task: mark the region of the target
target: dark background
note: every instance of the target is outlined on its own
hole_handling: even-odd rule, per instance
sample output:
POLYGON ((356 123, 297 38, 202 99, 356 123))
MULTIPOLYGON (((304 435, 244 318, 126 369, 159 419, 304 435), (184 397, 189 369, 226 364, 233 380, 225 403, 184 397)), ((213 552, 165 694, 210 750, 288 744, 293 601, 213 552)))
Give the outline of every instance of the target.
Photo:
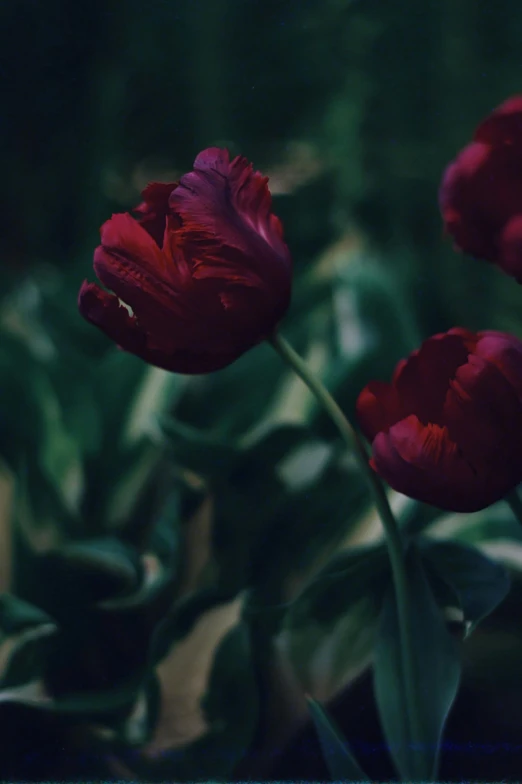
POLYGON ((457 318, 496 320, 496 293, 504 283, 483 266, 474 268, 456 260, 442 240, 436 192, 443 168, 468 139, 479 118, 520 87, 522 59, 519 46, 522 10, 509 0, 483 5, 470 0, 394 0, 306 0, 299 2, 240 0, 172 0, 89 2, 19 0, 3 3, 0 10, 2 109, 0 144, 2 156, 3 202, 0 227, 2 270, 15 276, 37 262, 66 269, 79 260, 89 260, 99 224, 112 212, 131 207, 147 180, 188 169, 198 151, 212 144, 225 144, 253 160, 256 167, 271 174, 289 164, 293 175, 286 195, 276 199, 297 264, 304 264, 355 221, 380 247, 411 254, 417 277, 415 299, 427 327, 447 326, 457 318))

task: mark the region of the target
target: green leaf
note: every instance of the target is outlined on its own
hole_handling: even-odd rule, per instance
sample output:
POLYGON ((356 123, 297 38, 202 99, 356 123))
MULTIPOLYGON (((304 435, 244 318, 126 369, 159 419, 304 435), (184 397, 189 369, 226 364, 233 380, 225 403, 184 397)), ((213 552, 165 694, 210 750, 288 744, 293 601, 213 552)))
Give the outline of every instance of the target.
POLYGON ((175 462, 201 476, 220 477, 228 473, 239 459, 241 454, 239 449, 227 443, 172 418, 164 418, 160 421, 165 437, 169 452, 175 462))
POLYGON ((35 686, 41 682, 36 678, 21 684, 0 684, 0 702, 14 702, 29 705, 37 709, 54 714, 69 716, 76 718, 80 717, 83 722, 108 720, 109 715, 123 713, 130 711, 141 690, 144 676, 140 675, 130 680, 123 686, 104 691, 80 692, 54 698, 41 689, 36 690, 31 686, 35 686))
MULTIPOLYGON (((207 780, 219 773, 222 778, 227 778, 248 749, 257 726, 258 714, 258 689, 253 665, 249 630, 244 623, 239 623, 225 635, 215 654, 207 690, 202 702, 203 709, 212 730, 186 748, 182 765, 190 779, 207 780)), ((171 774, 181 775, 176 766, 171 774)))
POLYGON ((314 621, 329 628, 341 618, 353 604, 370 595, 381 598, 389 572, 387 551, 384 546, 358 548, 335 556, 314 578, 291 605, 287 622, 290 627, 298 627, 314 621))
MULTIPOLYGON (((334 356, 324 380, 344 411, 353 412, 359 391, 367 384, 370 378, 387 378, 392 374, 395 364, 418 345, 420 337, 412 315, 411 308, 398 276, 390 272, 389 265, 374 253, 365 250, 358 253, 351 252, 350 263, 339 263, 336 275, 332 314, 334 319, 335 338, 331 340, 334 356)), ((316 424, 321 435, 335 436, 335 429, 325 412, 317 409, 316 424)))
POLYGON ((4 594, 0 596, 0 629, 3 634, 7 636, 13 635, 35 626, 52 623, 53 619, 39 608, 15 596, 8 594, 4 594))
POLYGON ((30 445, 34 450, 42 437, 43 426, 42 415, 38 394, 37 383, 43 374, 42 367, 21 341, 2 331, 0 350, 0 375, 2 382, 0 389, 0 449, 3 457, 7 459, 11 466, 15 466, 22 451, 30 445))
POLYGON ((249 448, 249 453, 255 456, 259 462, 274 468, 278 463, 296 450, 307 446, 311 442, 317 444, 318 440, 307 427, 300 424, 288 424, 270 425, 266 431, 254 441, 249 448))
MULTIPOLYGON (((263 595, 272 594, 292 570, 306 570, 326 550, 342 538, 366 505, 368 494, 357 472, 342 466, 337 458, 335 463, 328 445, 313 439, 304 427, 284 426, 271 430, 248 447, 243 448, 225 467, 226 473, 219 475, 221 464, 207 467, 215 473, 208 481, 214 502, 214 517, 212 531, 212 561, 216 565, 218 589, 231 596, 246 587, 261 587, 263 595), (291 459, 298 452, 300 460, 310 458, 304 481, 295 482, 295 469, 289 470, 287 459, 291 459), (317 443, 325 448, 318 461, 317 443)), ((216 454, 222 455, 221 446, 216 454)))
POLYGON ((236 592, 223 592, 215 588, 204 589, 179 601, 168 615, 164 617, 156 629, 151 642, 150 657, 155 664, 165 657, 172 646, 191 632, 203 614, 233 599, 236 592))
POLYGON ((251 744, 258 723, 258 687, 252 657, 250 633, 245 623, 240 621, 227 632, 220 641, 214 655, 207 687, 201 703, 209 731, 200 737, 184 746, 166 749, 154 759, 142 759, 133 757, 133 769, 142 779, 161 781, 174 780, 207 781, 218 776, 223 780, 230 780, 230 775, 251 744))
POLYGON ((493 611, 509 593, 510 581, 507 570, 484 555, 476 548, 452 541, 421 539, 419 545, 423 558, 454 591, 459 600, 466 621, 471 622, 470 632, 485 617, 493 611))
MULTIPOLYGON (((510 540, 522 542, 522 528, 505 502, 502 501, 486 509, 470 514, 445 514, 435 521, 429 532, 429 536, 434 537, 455 540, 470 545, 478 545, 486 541, 510 540)), ((421 531, 410 531, 411 535, 421 531)))
POLYGON ((138 553, 130 546, 115 537, 108 537, 100 539, 89 540, 64 546, 54 555, 76 574, 84 574, 91 578, 96 574, 104 574, 114 587, 112 591, 122 594, 129 594, 140 585, 142 574, 142 566, 138 553))
POLYGON ((105 538, 69 544, 45 554, 34 558, 32 583, 27 592, 35 596, 40 589, 40 604, 61 621, 77 615, 79 610, 106 599, 128 595, 139 589, 143 578, 143 566, 139 554, 130 546, 115 538, 105 538))
POLYGON ((400 515, 400 526, 405 536, 413 537, 419 534, 429 527, 445 514, 443 511, 432 506, 416 501, 412 499, 408 499, 406 506, 400 515))
POLYGON ((16 568, 13 573, 11 589, 15 594, 39 607, 43 606, 40 600, 42 591, 45 592, 45 585, 36 585, 38 579, 34 571, 35 561, 39 558, 39 554, 62 541, 73 540, 82 534, 81 528, 83 523, 79 515, 66 508, 54 484, 44 476, 34 454, 30 451, 25 459, 19 461, 13 522, 16 568))
POLYGON ((352 755, 348 745, 341 733, 332 720, 318 702, 308 696, 307 701, 321 745, 322 752, 330 773, 332 781, 355 782, 369 782, 370 780, 364 773, 352 755))
POLYGON ((69 512, 76 510, 83 488, 83 469, 78 445, 64 423, 63 414, 56 392, 49 378, 48 368, 32 354, 23 342, 3 333, 0 351, 0 375, 3 380, 0 395, 0 450, 13 468, 18 472, 21 459, 28 455, 30 460, 36 462, 44 478, 53 485, 53 489, 69 512))
POLYGON ((126 446, 140 440, 144 436, 150 435, 158 431, 158 417, 162 416, 173 407, 183 392, 187 382, 187 377, 155 367, 149 366, 136 390, 129 407, 125 427, 121 435, 122 444, 126 446))
POLYGON ((44 432, 40 448, 40 462, 42 470, 52 483, 60 495, 67 510, 76 511, 84 488, 83 465, 77 441, 68 431, 64 422, 59 402, 51 385, 42 379, 39 386, 39 394, 44 426, 44 432))
POLYGON ((104 435, 104 443, 110 451, 118 449, 123 441, 123 435, 127 426, 130 409, 144 381, 147 371, 147 366, 133 355, 112 348, 101 361, 97 364, 96 371, 93 375, 94 389, 98 410, 103 418, 102 427, 104 435))
POLYGON ((289 655, 296 672, 306 689, 317 687, 316 662, 322 661, 319 679, 321 692, 332 693, 349 678, 357 674, 369 661, 374 642, 375 631, 389 570, 387 552, 383 546, 360 548, 337 556, 307 585, 290 607, 284 619, 284 637, 287 642, 289 655))
POLYGON ((412 545, 407 556, 407 576, 409 600, 409 620, 414 651, 415 670, 412 674, 416 681, 420 697, 419 714, 421 736, 419 748, 414 746, 407 720, 404 674, 402 668, 398 614, 394 590, 391 585, 384 600, 375 650, 374 669, 375 694, 383 729, 392 756, 403 781, 433 781, 437 774, 439 750, 444 725, 458 689, 460 674, 460 666, 456 644, 448 631, 441 611, 436 603, 418 551, 412 545))
MULTIPOLYGON (((110 474, 101 463, 101 467, 106 479, 106 495, 101 508, 105 530, 120 530, 130 523, 132 517, 151 482, 157 473, 160 455, 158 448, 146 438, 145 438, 122 450, 117 457, 117 466, 110 466, 110 474)), ((142 530, 147 524, 146 520, 139 526, 142 530)))
POLYGON ((57 627, 52 623, 44 623, 21 632, 16 638, 7 658, 6 664, 0 678, 0 694, 6 690, 25 686, 43 677, 48 660, 53 651, 57 631, 57 627))
POLYGON ((273 492, 276 502, 266 514, 253 545, 251 560, 251 582, 257 585, 263 585, 270 592, 284 581, 290 571, 305 572, 322 556, 333 549, 347 534, 350 529, 359 519, 368 502, 368 492, 357 471, 348 470, 338 462, 329 459, 327 464, 309 484, 289 492, 283 489, 279 498, 273 492))

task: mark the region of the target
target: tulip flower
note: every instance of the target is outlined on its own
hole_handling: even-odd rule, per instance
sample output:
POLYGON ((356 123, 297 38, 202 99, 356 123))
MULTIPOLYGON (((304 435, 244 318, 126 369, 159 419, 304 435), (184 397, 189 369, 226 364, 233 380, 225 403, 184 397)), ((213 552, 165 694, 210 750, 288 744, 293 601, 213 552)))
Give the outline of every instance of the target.
POLYGON ((179 183, 152 183, 142 192, 143 201, 133 213, 115 214, 101 227, 101 244, 94 253, 94 271, 104 287, 84 281, 79 294, 79 307, 81 314, 125 350, 158 367, 181 373, 195 374, 211 372, 227 366, 249 349, 271 335, 287 310, 290 302, 292 275, 291 257, 283 239, 281 222, 271 213, 271 198, 266 178, 254 171, 246 159, 238 156, 231 160, 226 150, 210 148, 197 155, 193 171, 181 177, 179 183))
POLYGON ((360 394, 357 403, 357 415, 361 429, 372 445, 371 467, 394 489, 413 498, 440 508, 457 512, 473 512, 488 506, 504 497, 522 481, 522 342, 510 335, 492 331, 473 333, 461 328, 455 328, 430 338, 396 367, 391 383, 370 382, 360 394))
POLYGON ((494 264, 522 283, 522 94, 507 100, 482 122, 475 131, 472 143, 465 147, 445 171, 439 193, 439 201, 446 232, 453 237, 457 249, 494 264))

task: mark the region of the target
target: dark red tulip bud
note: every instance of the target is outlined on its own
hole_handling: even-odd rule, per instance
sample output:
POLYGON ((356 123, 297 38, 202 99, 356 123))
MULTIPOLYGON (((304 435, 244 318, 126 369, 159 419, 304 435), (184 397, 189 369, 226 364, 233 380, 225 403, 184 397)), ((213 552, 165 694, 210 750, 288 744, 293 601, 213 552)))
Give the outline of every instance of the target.
POLYGON ((465 147, 445 171, 439 193, 439 201, 446 231, 453 239, 457 248, 471 255, 495 264, 522 283, 522 96, 515 96, 505 102, 480 124, 475 132, 472 143, 465 147))
POLYGON ((522 481, 522 342, 510 335, 492 331, 473 333, 461 328, 455 328, 427 339, 419 349, 398 364, 391 383, 370 382, 360 394, 357 403, 357 414, 362 431, 372 443, 372 466, 396 491, 440 508, 460 512, 473 512, 486 507, 501 499, 522 481))

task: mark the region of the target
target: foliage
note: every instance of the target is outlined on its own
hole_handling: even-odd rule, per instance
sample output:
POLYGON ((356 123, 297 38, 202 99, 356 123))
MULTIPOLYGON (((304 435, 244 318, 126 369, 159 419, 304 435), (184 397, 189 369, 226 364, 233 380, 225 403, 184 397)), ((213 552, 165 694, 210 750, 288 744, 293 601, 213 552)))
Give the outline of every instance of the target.
POLYGON ((434 749, 428 764, 406 748, 396 606, 387 551, 366 483, 325 414, 268 344, 257 346, 223 371, 195 378, 168 374, 114 348, 77 314, 77 292, 91 265, 98 226, 112 212, 131 208, 148 179, 169 179, 185 170, 200 147, 219 142, 254 159, 256 167, 268 173, 296 269, 292 305, 281 329, 350 416, 361 388, 371 379, 388 379, 396 363, 430 334, 456 325, 522 333, 519 298, 495 270, 455 256, 442 242, 435 195, 441 171, 483 111, 517 87, 516 7, 490 16, 470 2, 426 2, 421 15, 410 0, 388 7, 370 2, 236 3, 231 1, 127 3, 124 19, 114 2, 82 5, 55 0, 50 4, 7 3, 0 16, 14 43, 5 42, 7 94, 0 132, 6 154, 0 313, 0 694, 1 780, 25 780, 231 780, 259 745, 271 754, 310 712, 333 778, 365 779, 359 761, 321 706, 366 669, 373 669, 374 695, 397 775, 405 780, 435 777, 439 746, 460 678, 459 652, 508 596, 510 576, 520 571, 521 532, 504 502, 472 515, 451 515, 389 492, 408 546, 411 621, 424 692, 423 741, 434 749), (309 702, 303 706, 279 671, 266 688, 277 648, 309 702), (276 696, 284 702, 286 728, 265 720, 276 696), (492 66, 477 87, 481 61, 492 66), (447 622, 458 613, 458 635, 447 622))

